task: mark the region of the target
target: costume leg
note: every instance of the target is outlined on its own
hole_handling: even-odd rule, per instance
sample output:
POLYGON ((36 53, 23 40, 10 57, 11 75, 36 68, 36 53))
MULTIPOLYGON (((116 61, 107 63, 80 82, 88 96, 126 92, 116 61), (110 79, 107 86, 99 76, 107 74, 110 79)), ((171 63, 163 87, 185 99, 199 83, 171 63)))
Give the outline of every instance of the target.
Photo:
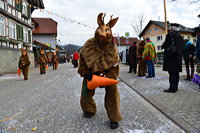
POLYGON ((24 80, 28 80, 28 68, 24 68, 24 80))
POLYGON ((117 122, 121 120, 122 120, 122 118, 120 110, 120 100, 119 93, 117 87, 117 85, 110 85, 112 86, 108 86, 104 89, 106 90, 105 101, 105 107, 107 111, 107 114, 109 118, 112 122, 117 122))
POLYGON ((87 89, 86 85, 87 87, 87 85, 85 80, 84 79, 82 86, 82 90, 81 97, 80 101, 81 107, 84 113, 85 112, 96 113, 96 105, 94 100, 93 97, 95 93, 95 90, 91 90, 87 89))

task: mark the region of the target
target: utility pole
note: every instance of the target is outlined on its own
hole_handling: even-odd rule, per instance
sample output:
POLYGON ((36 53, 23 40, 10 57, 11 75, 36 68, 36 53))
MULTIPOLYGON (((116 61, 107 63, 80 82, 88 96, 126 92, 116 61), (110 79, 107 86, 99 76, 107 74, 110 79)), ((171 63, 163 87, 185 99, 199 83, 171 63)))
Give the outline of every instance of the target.
POLYGON ((166 5, 166 0, 163 0, 164 4, 164 9, 165 21, 165 35, 167 35, 168 29, 167 22, 167 18, 166 5))

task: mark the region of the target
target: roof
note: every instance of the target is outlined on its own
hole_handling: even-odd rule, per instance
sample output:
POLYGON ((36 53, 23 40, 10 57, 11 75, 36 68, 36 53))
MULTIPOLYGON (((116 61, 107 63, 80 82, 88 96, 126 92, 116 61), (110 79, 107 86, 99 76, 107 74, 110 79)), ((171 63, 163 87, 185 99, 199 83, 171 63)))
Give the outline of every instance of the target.
POLYGON ((49 50, 54 50, 54 49, 42 43, 35 40, 34 39, 33 44, 38 45, 39 45, 43 48, 49 50))
POLYGON ((117 44, 118 46, 120 40, 120 45, 130 45, 134 43, 132 42, 136 42, 140 41, 136 38, 131 37, 128 39, 127 39, 124 37, 120 37, 120 39, 117 38, 119 37, 114 37, 114 41, 116 45, 117 44), (127 42, 127 40, 128 40, 128 41, 127 42))
POLYGON ((57 22, 50 18, 32 18, 33 23, 34 21, 35 27, 35 31, 34 29, 33 34, 56 34, 57 36, 57 22))
POLYGON ((33 6, 37 7, 41 9, 45 9, 44 8, 43 0, 27 0, 28 3, 33 6))
MULTIPOLYGON (((139 37, 143 37, 142 36, 146 31, 151 24, 153 23, 159 26, 164 29, 165 29, 165 22, 159 21, 150 20, 149 22, 140 34, 139 37)), ((188 28, 180 24, 176 23, 170 23, 167 25, 174 24, 175 24, 179 25, 180 29, 179 28, 179 32, 186 32, 193 33, 194 32, 194 28, 188 28)), ((169 29, 170 31, 169 27, 168 25, 168 31, 169 29)))

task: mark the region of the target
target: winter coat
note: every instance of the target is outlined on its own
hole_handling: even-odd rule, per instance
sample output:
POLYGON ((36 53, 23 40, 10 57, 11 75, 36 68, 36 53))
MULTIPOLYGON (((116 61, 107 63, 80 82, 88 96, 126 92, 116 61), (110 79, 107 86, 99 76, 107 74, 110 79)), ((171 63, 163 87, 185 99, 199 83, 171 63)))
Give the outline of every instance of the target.
POLYGON ((194 44, 193 44, 189 41, 187 41, 184 46, 183 51, 183 55, 184 59, 188 59, 187 60, 189 59, 189 55, 190 55, 194 56, 195 54, 195 49, 196 49, 194 44))
POLYGON ((58 63, 58 59, 57 55, 53 55, 52 58, 51 62, 54 63, 52 64, 58 63))
POLYGON ((184 43, 183 39, 180 34, 176 31, 171 31, 173 32, 168 33, 166 37, 165 41, 162 46, 162 47, 164 50, 164 60, 163 69, 164 71, 173 72, 182 72, 182 56, 184 43), (165 50, 170 47, 172 43, 172 40, 174 40, 174 43, 177 49, 177 52, 173 54, 167 54, 169 53, 165 50))
POLYGON ((196 56, 199 61, 200 61, 200 34, 197 38, 196 51, 196 56))
POLYGON ((28 55, 22 55, 21 57, 20 55, 19 64, 18 62, 18 67, 21 69, 28 68, 30 64, 29 58, 28 55))
POLYGON ((81 49, 79 62, 80 62, 78 73, 82 76, 80 77, 84 77, 86 73, 90 72, 94 73, 98 72, 103 73, 105 72, 107 77, 110 78, 116 79, 119 73, 119 64, 118 66, 119 59, 118 52, 116 47, 112 42, 102 45, 98 42, 96 38, 92 38, 87 41, 81 49))
POLYGON ((47 58, 45 54, 41 54, 38 59, 38 64, 46 64, 48 62, 47 58))
POLYGON ((79 55, 78 52, 75 52, 73 55, 73 60, 78 60, 79 59, 79 55))
POLYGON ((133 45, 129 47, 129 59, 128 57, 129 61, 129 65, 133 65, 137 63, 137 46, 135 45, 133 45))

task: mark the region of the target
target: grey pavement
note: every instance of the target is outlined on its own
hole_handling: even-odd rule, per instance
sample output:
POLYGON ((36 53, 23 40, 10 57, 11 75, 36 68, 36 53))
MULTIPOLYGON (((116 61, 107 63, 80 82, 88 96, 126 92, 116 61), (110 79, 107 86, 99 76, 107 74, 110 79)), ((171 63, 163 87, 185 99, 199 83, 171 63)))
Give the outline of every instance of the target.
POLYGON ((156 77, 151 79, 146 79, 143 77, 137 77, 137 74, 128 74, 128 66, 122 65, 121 64, 120 77, 120 78, 130 86, 143 97, 169 118, 173 120, 173 121, 187 132, 192 132, 190 133, 196 132, 200 133, 200 93, 199 86, 191 82, 183 80, 186 77, 185 68, 183 68, 183 72, 181 74, 180 72, 181 78, 179 85, 179 89, 178 92, 174 93, 164 93, 163 90, 169 88, 168 73, 162 71, 162 67, 156 67, 156 77))
MULTIPOLYGON (((118 83, 121 101, 121 111, 124 119, 119 123, 120 127, 114 131, 109 128, 109 122, 104 105, 104 97, 105 93, 104 89, 97 88, 96 91, 95 98, 97 105, 97 113, 93 118, 89 119, 83 117, 79 102, 81 89, 81 84, 82 80, 77 73, 77 69, 74 69, 71 64, 61 64, 56 72, 50 67, 46 75, 39 75, 39 69, 32 69, 30 72, 29 80, 25 81, 20 77, 15 74, 3 75, 0 79, 0 133, 33 133, 31 132, 40 133, 147 133, 181 133, 185 132, 164 115, 150 104, 123 82, 118 83), (37 127, 36 131, 32 131, 33 127, 37 127)), ((122 69, 122 74, 125 69, 122 69)), ((151 91, 148 93, 155 93, 151 91)))

